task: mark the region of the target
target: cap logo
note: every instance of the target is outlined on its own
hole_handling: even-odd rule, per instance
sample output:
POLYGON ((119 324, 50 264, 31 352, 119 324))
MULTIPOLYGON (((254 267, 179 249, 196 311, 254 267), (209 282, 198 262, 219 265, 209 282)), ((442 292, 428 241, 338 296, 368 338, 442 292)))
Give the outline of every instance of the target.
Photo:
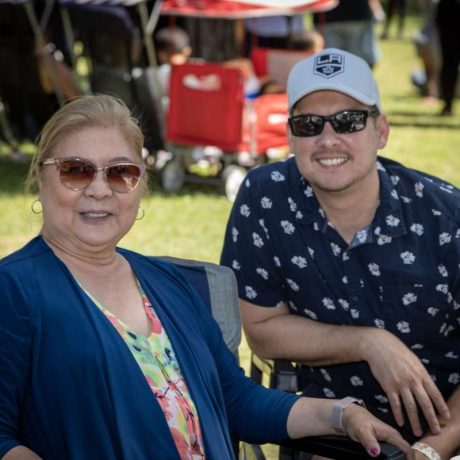
POLYGON ((337 54, 324 54, 315 58, 314 65, 314 74, 316 74, 328 78, 332 77, 344 71, 344 56, 337 54))

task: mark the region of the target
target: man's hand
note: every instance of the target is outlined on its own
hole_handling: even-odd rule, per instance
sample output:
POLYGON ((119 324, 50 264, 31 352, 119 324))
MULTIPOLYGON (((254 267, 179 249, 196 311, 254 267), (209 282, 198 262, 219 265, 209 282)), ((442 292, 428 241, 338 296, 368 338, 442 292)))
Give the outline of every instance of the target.
POLYGON ((417 436, 423 435, 418 412, 418 407, 423 414, 432 433, 437 434, 441 431, 438 413, 442 420, 450 419, 450 412, 439 390, 423 365, 415 354, 401 341, 395 336, 389 332, 381 329, 366 330, 367 336, 362 344, 363 357, 368 363, 373 374, 387 395, 395 419, 399 426, 404 426, 404 418, 402 409, 404 405, 413 433, 417 436))
POLYGON ((380 448, 377 440, 389 443, 397 447, 405 453, 407 460, 414 460, 414 452, 410 445, 404 440, 397 430, 384 423, 375 417, 362 407, 352 404, 343 412, 342 419, 342 426, 347 435, 357 442, 361 443, 366 450, 371 456, 376 457, 380 454, 380 448))
POLYGON ((414 451, 414 460, 427 460, 427 456, 417 451, 414 451))

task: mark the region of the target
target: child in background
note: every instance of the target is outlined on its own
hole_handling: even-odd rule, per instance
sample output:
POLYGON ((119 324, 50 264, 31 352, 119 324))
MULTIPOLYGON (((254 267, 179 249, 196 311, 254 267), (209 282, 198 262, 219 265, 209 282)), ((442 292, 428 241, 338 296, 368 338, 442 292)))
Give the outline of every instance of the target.
MULTIPOLYGON (((167 105, 167 99, 171 69, 171 64, 180 65, 185 63, 191 56, 192 50, 187 32, 179 27, 167 27, 159 30, 155 36, 155 43, 157 54, 157 58, 159 66, 158 75, 166 103, 163 105, 167 105)), ((253 98, 263 94, 269 94, 286 92, 283 84, 272 79, 268 76, 258 77, 254 70, 253 64, 250 59, 244 58, 238 58, 223 62, 223 66, 231 68, 238 68, 241 72, 245 80, 244 89, 246 98, 253 98)), ((299 51, 304 51, 310 54, 316 53, 324 48, 324 40, 319 32, 302 30, 291 35, 291 49, 299 51)))
MULTIPOLYGON (((169 88, 169 84, 171 69, 171 65, 182 65, 188 60, 192 53, 189 36, 186 31, 178 27, 167 27, 159 30, 155 36, 155 42, 159 67, 158 71, 158 75, 164 96, 165 105, 167 105, 167 99, 169 88)), ((251 62, 246 58, 227 60, 222 65, 232 68, 238 68, 241 72, 245 80, 245 95, 248 97, 254 97, 259 94, 261 85, 253 70, 251 62)))
POLYGON ((171 67, 173 64, 180 65, 185 63, 191 55, 192 51, 188 34, 182 29, 178 27, 167 27, 159 30, 154 37, 154 41, 156 49, 158 65, 159 65, 157 74, 162 88, 162 93, 165 98, 168 96, 171 67))
POLYGON ((316 53, 324 49, 325 43, 323 36, 318 32, 314 30, 308 31, 304 30, 293 34, 291 38, 291 49, 296 50, 301 50, 306 52, 312 54, 316 53))

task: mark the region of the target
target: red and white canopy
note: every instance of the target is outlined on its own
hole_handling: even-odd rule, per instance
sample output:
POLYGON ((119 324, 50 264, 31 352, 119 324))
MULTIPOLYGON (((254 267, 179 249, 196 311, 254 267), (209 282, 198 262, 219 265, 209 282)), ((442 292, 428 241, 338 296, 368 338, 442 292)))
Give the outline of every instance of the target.
POLYGON ((161 8, 161 14, 171 15, 224 18, 230 19, 276 15, 290 15, 308 12, 326 11, 334 7, 338 4, 338 0, 163 0, 161 8))

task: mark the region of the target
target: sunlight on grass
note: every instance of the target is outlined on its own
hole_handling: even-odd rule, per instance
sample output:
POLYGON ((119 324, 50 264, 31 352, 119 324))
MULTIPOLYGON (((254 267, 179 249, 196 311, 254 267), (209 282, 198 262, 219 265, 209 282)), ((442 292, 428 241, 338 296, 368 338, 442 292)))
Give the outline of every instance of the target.
MULTIPOLYGON (((387 113, 391 128, 389 143, 382 154, 406 165, 438 176, 456 185, 460 185, 460 176, 458 172, 460 163, 458 148, 460 144, 460 117, 457 110, 457 117, 441 117, 437 115, 441 109, 441 102, 431 106, 424 105, 423 101, 409 79, 411 71, 420 66, 414 47, 408 37, 404 40, 391 40, 380 42, 383 56, 375 72, 381 91, 384 112, 387 113)), ((410 32, 405 33, 410 37, 410 32)))
POLYGON ((197 194, 187 194, 175 197, 151 196, 143 200, 142 205, 145 211, 145 218, 135 223, 133 230, 124 238, 122 245, 147 254, 166 255, 209 261, 218 263, 226 221, 230 208, 230 204, 223 195, 198 193, 197 194))

